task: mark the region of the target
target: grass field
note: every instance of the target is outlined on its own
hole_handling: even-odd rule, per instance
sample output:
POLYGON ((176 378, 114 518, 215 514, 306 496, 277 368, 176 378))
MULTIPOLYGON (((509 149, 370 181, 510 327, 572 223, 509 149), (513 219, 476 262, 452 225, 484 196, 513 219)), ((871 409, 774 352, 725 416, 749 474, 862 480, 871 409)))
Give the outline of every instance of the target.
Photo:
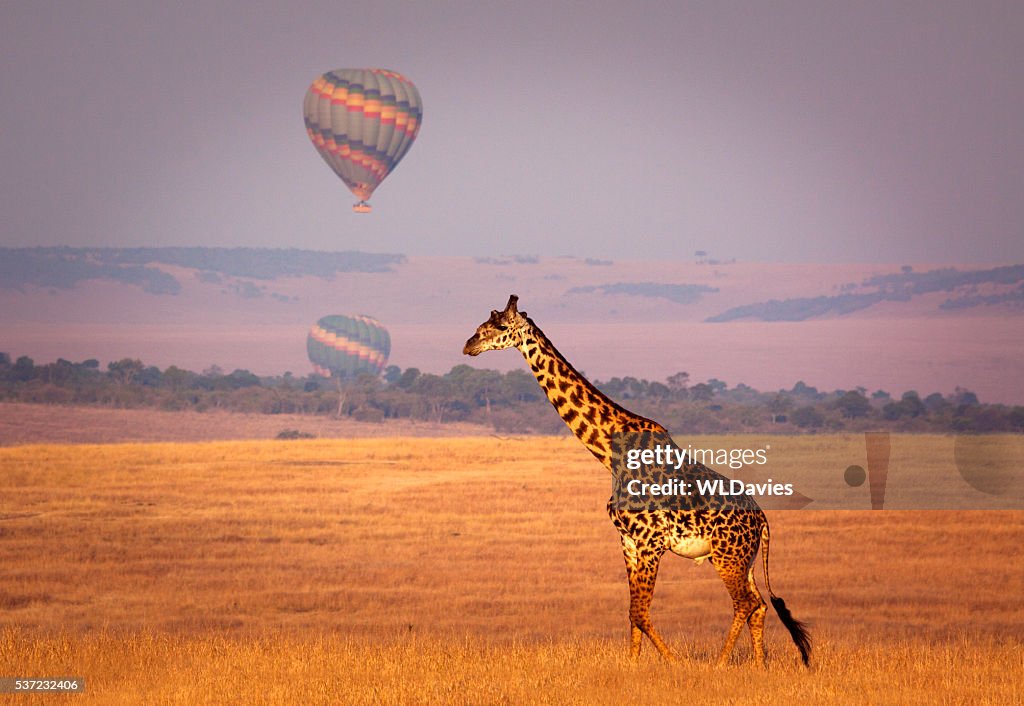
POLYGON ((127 409, 0 402, 0 446, 54 443, 188 442, 225 440, 274 439, 281 431, 293 430, 320 438, 379 437, 438 437, 486 435, 491 428, 465 423, 436 423, 403 419, 374 423, 312 415, 245 413, 209 410, 205 412, 185 411, 165 411, 148 408, 127 409))
MULTIPOLYGON (((811 628, 816 643, 812 671, 804 670, 778 618, 768 613, 769 672, 754 671, 744 640, 725 671, 711 668, 732 615, 728 598, 712 568, 668 556, 662 566, 652 617, 683 663, 668 666, 647 646, 637 665, 626 659, 628 595, 617 536, 603 511, 611 481, 573 439, 384 438, 341 440, 23 446, 0 449, 0 557, 0 676, 82 676, 88 688, 74 703, 671 703, 1019 703, 1024 672, 1024 610, 1020 547, 1024 544, 1024 513, 1017 511, 772 511, 772 587, 811 628)), ((772 437, 773 452, 812 476, 824 453, 855 461, 862 437, 772 437)), ((914 458, 914 449, 944 449, 942 437, 903 437, 893 444, 893 459, 914 458)), ((717 437, 715 445, 745 445, 743 438, 717 437)), ((19 701, 53 702, 53 696, 19 697, 19 701)), ((1020 449, 1021 440, 1008 436, 998 441, 1020 449)))

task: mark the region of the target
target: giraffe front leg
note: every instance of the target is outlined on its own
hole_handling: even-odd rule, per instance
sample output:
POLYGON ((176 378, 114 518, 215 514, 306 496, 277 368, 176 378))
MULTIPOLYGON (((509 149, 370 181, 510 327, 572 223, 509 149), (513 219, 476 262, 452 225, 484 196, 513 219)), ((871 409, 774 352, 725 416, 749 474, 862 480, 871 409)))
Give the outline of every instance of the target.
POLYGON ((656 630, 650 618, 650 609, 661 556, 659 552, 649 547, 639 546, 630 538, 624 535, 622 539, 630 591, 631 657, 635 659, 639 656, 643 635, 647 636, 665 659, 673 662, 678 660, 656 630))

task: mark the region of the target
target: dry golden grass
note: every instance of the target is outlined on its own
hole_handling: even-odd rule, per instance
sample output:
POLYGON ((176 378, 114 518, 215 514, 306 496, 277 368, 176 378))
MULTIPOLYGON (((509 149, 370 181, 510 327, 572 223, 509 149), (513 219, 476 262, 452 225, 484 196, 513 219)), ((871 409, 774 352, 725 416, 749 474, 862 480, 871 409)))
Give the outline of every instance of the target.
MULTIPOLYGON (((14 666, 32 673, 88 674, 85 694, 73 697, 75 703, 216 704, 637 704, 641 703, 790 704, 1019 704, 1023 663, 1019 642, 990 639, 956 639, 934 645, 917 639, 852 645, 823 640, 811 671, 789 661, 774 663, 766 673, 743 664, 722 670, 710 667, 705 654, 685 655, 675 666, 650 658, 634 664, 625 656, 622 642, 595 639, 489 645, 471 638, 447 639, 414 637, 370 642, 332 634, 298 637, 290 635, 245 639, 216 635, 180 636, 147 633, 126 635, 94 634, 78 637, 29 638, 17 630, 0 631, 0 668, 7 672, 14 666)), ((34 697, 40 702, 52 702, 52 695, 34 697)))
POLYGON ((283 430, 294 430, 320 438, 355 437, 439 437, 485 435, 489 428, 467 423, 436 423, 404 419, 373 423, 315 415, 245 413, 210 410, 205 412, 187 411, 168 411, 146 408, 135 409, 0 402, 0 447, 25 444, 60 443, 181 442, 275 438, 283 430))
MULTIPOLYGON (((772 512, 772 580, 797 617, 810 623, 817 644, 812 671, 802 670, 785 630, 770 611, 767 629, 770 670, 760 675, 749 666, 749 647, 741 643, 729 670, 710 668, 732 616, 727 595, 711 568, 669 556, 663 564, 653 611, 655 622, 683 659, 680 666, 663 665, 648 647, 636 666, 625 659, 628 596, 616 533, 603 513, 611 480, 573 439, 400 439, 382 439, 69 446, 45 445, 0 449, 0 538, 4 568, 0 586, 0 675, 84 675, 88 687, 75 703, 632 703, 689 700, 720 703, 1013 703, 1019 700, 1024 664, 1020 548, 1024 543, 1024 512, 772 512)), ((816 465, 834 448, 853 454, 855 437, 772 438, 773 453, 795 471, 816 465)), ((942 437, 902 437, 892 458, 913 458, 913 447, 942 448, 942 437)), ((750 440, 718 436, 715 445, 746 446, 750 440)))

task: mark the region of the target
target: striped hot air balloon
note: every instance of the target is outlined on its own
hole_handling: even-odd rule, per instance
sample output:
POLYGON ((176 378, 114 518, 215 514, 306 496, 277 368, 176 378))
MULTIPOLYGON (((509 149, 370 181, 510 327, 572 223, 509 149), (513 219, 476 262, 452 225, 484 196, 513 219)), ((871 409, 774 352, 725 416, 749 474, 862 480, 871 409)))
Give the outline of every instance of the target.
POLYGON ((381 323, 374 318, 362 315, 356 316, 331 315, 320 318, 307 335, 307 352, 315 372, 323 376, 352 381, 362 374, 378 375, 386 365, 390 350, 390 335, 381 323))
POLYGON ((377 187, 407 153, 419 131, 422 115, 421 97, 413 83, 398 73, 382 69, 337 69, 327 72, 315 80, 307 91, 304 102, 304 115, 307 132, 317 151, 359 200, 353 207, 356 212, 369 212, 371 208, 367 201, 377 187))

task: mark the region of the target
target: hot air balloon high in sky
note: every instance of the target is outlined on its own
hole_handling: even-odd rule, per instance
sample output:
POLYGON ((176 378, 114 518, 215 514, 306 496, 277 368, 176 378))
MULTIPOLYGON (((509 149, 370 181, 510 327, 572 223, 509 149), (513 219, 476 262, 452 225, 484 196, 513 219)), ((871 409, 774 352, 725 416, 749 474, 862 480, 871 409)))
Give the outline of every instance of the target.
POLYGON ((398 73, 382 69, 335 69, 324 74, 312 83, 304 98, 304 115, 307 132, 317 151, 359 200, 352 208, 358 213, 368 213, 372 208, 367 202, 376 188, 403 158, 416 138, 422 120, 422 106, 419 92, 413 83, 398 73))
POLYGON ((378 375, 386 365, 391 345, 390 336, 386 328, 374 318, 362 315, 356 316, 331 315, 320 318, 307 335, 307 352, 315 371, 325 377, 334 377, 340 381, 353 381, 361 374, 378 375))

